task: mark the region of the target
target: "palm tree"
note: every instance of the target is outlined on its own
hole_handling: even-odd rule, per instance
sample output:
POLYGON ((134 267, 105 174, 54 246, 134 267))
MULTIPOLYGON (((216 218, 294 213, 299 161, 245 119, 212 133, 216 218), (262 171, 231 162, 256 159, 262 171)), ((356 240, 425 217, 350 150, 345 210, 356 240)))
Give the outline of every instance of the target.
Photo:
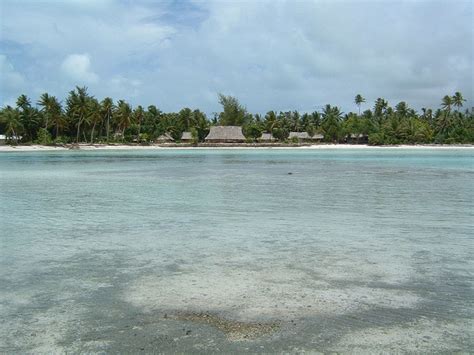
POLYGON ((132 115, 132 111, 131 107, 128 103, 123 100, 119 100, 118 103, 116 113, 118 128, 121 129, 122 138, 123 140, 125 130, 130 126, 131 122, 132 115))
POLYGON ((422 108, 422 111, 423 113, 421 117, 422 118, 426 121, 431 124, 432 123, 433 115, 432 109, 422 108))
POLYGON ((361 96, 363 95, 357 94, 355 97, 355 102, 358 107, 359 115, 360 117, 360 110, 361 104, 365 102, 366 101, 364 97, 361 96))
POLYGON ((162 112, 154 105, 150 105, 145 113, 144 118, 144 122, 143 122, 146 127, 146 128, 151 135, 152 137, 156 134, 154 133, 159 131, 160 121, 162 116, 162 112))
POLYGON ((79 143, 80 131, 81 124, 88 120, 89 104, 89 99, 92 98, 88 95, 86 87, 80 87, 76 86, 76 91, 72 90, 70 92, 66 102, 68 115, 71 117, 76 124, 77 128, 76 139, 76 143, 79 143))
POLYGON ((337 106, 332 107, 331 105, 327 104, 323 109, 323 114, 322 112, 323 119, 321 124, 324 134, 325 140, 336 142, 339 138, 340 134, 340 125, 343 114, 337 106))
POLYGON ((205 138, 209 132, 209 122, 207 119, 206 115, 202 112, 197 109, 193 111, 194 128, 197 133, 197 137, 196 137, 198 141, 204 141, 205 138))
POLYGON ((10 106, 6 106, 1 112, 0 121, 4 126, 6 135, 9 140, 13 140, 17 143, 19 136, 21 132, 22 134, 23 126, 20 119, 20 112, 16 109, 15 109, 10 106))
POLYGON ((179 140, 181 136, 182 130, 182 128, 178 113, 166 113, 165 116, 165 120, 162 125, 162 129, 166 132, 170 133, 170 134, 175 140, 179 140))
POLYGON ((194 118, 192 110, 189 108, 184 108, 178 113, 179 117, 179 122, 182 127, 184 131, 189 131, 190 129, 194 124, 194 118))
POLYGON ((91 132, 91 134, 90 143, 93 144, 96 125, 102 121, 101 108, 101 106, 99 102, 94 98, 90 98, 88 104, 88 122, 92 123, 93 125, 91 132))
POLYGON ((381 116, 385 113, 388 108, 388 102, 382 98, 377 98, 377 99, 374 106, 374 114, 377 116, 381 116))
POLYGON ((21 123, 23 127, 23 141, 31 141, 35 139, 39 126, 39 113, 37 109, 32 107, 30 99, 25 95, 20 95, 17 100, 16 104, 19 111, 19 118, 21 123))
POLYGON ((55 134, 55 138, 57 138, 59 134, 59 129, 64 127, 65 123, 65 120, 63 114, 61 105, 57 98, 51 95, 50 100, 50 117, 52 124, 56 127, 55 134))
POLYGON ((272 134, 273 134, 273 130, 279 126, 279 123, 276 115, 274 111, 270 111, 266 113, 264 123, 266 131, 272 134))
POLYGON ((358 144, 359 139, 359 135, 362 133, 361 124, 361 120, 359 116, 351 112, 345 117, 343 124, 342 125, 342 130, 345 137, 349 136, 354 135, 358 138, 356 138, 358 144))
POLYGON ((107 97, 101 101, 101 110, 106 120, 106 136, 107 144, 109 141, 110 121, 114 108, 113 100, 109 97, 107 97))
POLYGON ((299 112, 295 110, 296 111, 290 112, 291 125, 292 124, 294 131, 299 132, 300 130, 300 122, 301 124, 300 116, 299 112))
POLYGON ((313 124, 317 129, 320 126, 321 122, 321 116, 319 112, 317 111, 315 111, 310 114, 310 123, 313 124))
POLYGON ((452 104, 458 109, 463 106, 463 102, 466 101, 463 97, 461 93, 459 92, 455 92, 454 96, 452 98, 452 104))
POLYGON ((37 104, 42 107, 41 111, 45 119, 45 124, 44 129, 48 130, 50 124, 52 121, 56 128, 56 139, 58 135, 59 127, 64 125, 64 120, 62 116, 62 111, 61 106, 59 102, 55 96, 51 96, 47 93, 43 93, 40 97, 40 100, 38 100, 37 104))
POLYGON ((451 110, 451 107, 453 103, 453 98, 448 95, 445 95, 442 100, 442 104, 441 105, 444 110, 449 114, 451 110))
POLYGON ((405 101, 400 101, 395 107, 396 111, 399 116, 403 118, 407 116, 409 111, 408 105, 407 105, 405 101))
POLYGON ((48 130, 50 115, 51 117, 51 108, 52 110, 51 103, 51 96, 49 96, 49 94, 45 92, 40 97, 40 98, 37 103, 40 107, 42 107, 41 111, 43 114, 45 118, 45 125, 44 129, 48 130))
POLYGON ((444 115, 440 115, 437 119, 435 123, 436 129, 437 132, 442 135, 445 136, 448 134, 452 127, 453 120, 450 114, 445 113, 444 115))
POLYGON ((140 104, 134 111, 133 113, 134 119, 138 126, 137 142, 140 142, 141 124, 143 120, 144 116, 144 110, 142 106, 140 104))
POLYGON ((20 108, 21 110, 25 110, 31 107, 31 102, 29 98, 25 95, 23 94, 19 96, 16 103, 19 109, 20 108))
POLYGON ((374 120, 378 127, 378 129, 381 129, 384 120, 389 114, 391 110, 389 109, 392 109, 388 106, 388 102, 384 99, 382 98, 378 98, 375 102, 373 111, 374 120))

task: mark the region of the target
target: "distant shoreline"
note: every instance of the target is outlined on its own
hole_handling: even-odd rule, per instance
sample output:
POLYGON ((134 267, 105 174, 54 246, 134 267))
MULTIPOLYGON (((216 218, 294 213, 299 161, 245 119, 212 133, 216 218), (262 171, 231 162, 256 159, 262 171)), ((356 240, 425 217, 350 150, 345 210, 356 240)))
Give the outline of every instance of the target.
POLYGON ((204 144, 196 146, 188 144, 165 144, 143 145, 133 145, 119 144, 115 145, 97 144, 85 144, 57 146, 35 145, 19 145, 15 146, 5 145, 0 145, 0 152, 20 152, 43 151, 64 151, 73 150, 89 151, 112 150, 189 150, 210 149, 214 150, 221 149, 227 149, 231 150, 244 149, 250 150, 255 149, 276 149, 280 150, 289 149, 322 150, 339 149, 352 149, 356 150, 363 149, 474 149, 474 145, 459 144, 447 145, 425 144, 427 145, 392 145, 376 146, 361 144, 317 144, 313 145, 307 144, 246 144, 223 144, 204 144))

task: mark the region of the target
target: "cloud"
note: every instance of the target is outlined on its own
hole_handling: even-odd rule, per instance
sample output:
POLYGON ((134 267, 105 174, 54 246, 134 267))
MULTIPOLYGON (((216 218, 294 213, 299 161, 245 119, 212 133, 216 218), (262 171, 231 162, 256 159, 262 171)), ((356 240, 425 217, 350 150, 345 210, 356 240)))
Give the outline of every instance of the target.
POLYGON ((23 76, 18 72, 17 72, 11 63, 5 55, 0 54, 0 72, 2 75, 1 84, 2 88, 6 87, 7 88, 21 89, 25 84, 25 80, 23 76))
MULTIPOLYGON (((469 0, 459 0, 454 7, 449 2, 429 1, 297 1, 224 2, 220 1, 134 1, 110 0, 104 1, 76 0, 69 2, 45 1, 40 2, 3 0, 0 44, 4 53, 26 79, 23 89, 32 96, 41 88, 61 97, 80 81, 88 84, 91 93, 99 97, 109 96, 126 99, 136 106, 154 104, 167 111, 178 110, 185 106, 198 107, 209 113, 220 110, 217 100, 217 92, 234 95, 253 112, 295 109, 309 111, 327 103, 340 105, 344 111, 355 110, 353 99, 358 92, 367 98, 366 109, 378 97, 384 97, 393 105, 403 99, 416 109, 426 106, 439 107, 440 97, 460 90, 468 100, 466 107, 473 106, 472 80, 473 54, 472 4, 469 0)), ((19 95, 19 88, 8 87, 8 95, 19 95)))
POLYGON ((96 83, 98 80, 98 76, 91 69, 91 65, 90 58, 88 54, 72 54, 67 56, 64 60, 61 65, 61 69, 64 74, 70 78, 73 79, 76 84, 79 85, 86 83, 96 83))
POLYGON ((126 77, 118 75, 119 76, 115 76, 106 83, 107 87, 107 92, 109 92, 109 95, 118 98, 126 98, 122 96, 125 91, 127 94, 126 100, 127 100, 139 97, 140 91, 141 81, 139 80, 126 78, 126 77))
POLYGON ((6 103, 11 105, 14 101, 14 97, 9 96, 5 95, 10 92, 18 92, 25 88, 26 81, 23 75, 17 71, 6 56, 0 53, 0 71, 1 75, 0 80, 0 99, 6 103))

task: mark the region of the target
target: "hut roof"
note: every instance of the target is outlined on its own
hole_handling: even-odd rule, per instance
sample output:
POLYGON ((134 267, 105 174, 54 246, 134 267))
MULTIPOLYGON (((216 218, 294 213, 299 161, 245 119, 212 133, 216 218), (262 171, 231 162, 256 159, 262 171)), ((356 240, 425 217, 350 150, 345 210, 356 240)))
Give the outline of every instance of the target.
POLYGON ((187 131, 186 131, 184 132, 183 133, 181 139, 184 140, 190 140, 192 139, 192 135, 191 132, 187 131))
POLYGON ((275 139, 271 133, 262 133, 261 137, 258 139, 262 140, 271 141, 275 139))
POLYGON ((245 137, 242 133, 242 127, 238 126, 212 126, 209 133, 205 139, 206 141, 211 140, 234 141, 244 141, 245 137))
POLYGON ((174 141, 174 140, 169 133, 165 133, 161 135, 157 138, 157 141, 174 141))
POLYGON ((311 137, 309 138, 315 140, 321 139, 324 139, 324 136, 321 134, 315 134, 311 137))
POLYGON ((310 139, 310 137, 308 133, 306 132, 290 132, 289 137, 290 139, 294 137, 298 138, 299 139, 310 139))

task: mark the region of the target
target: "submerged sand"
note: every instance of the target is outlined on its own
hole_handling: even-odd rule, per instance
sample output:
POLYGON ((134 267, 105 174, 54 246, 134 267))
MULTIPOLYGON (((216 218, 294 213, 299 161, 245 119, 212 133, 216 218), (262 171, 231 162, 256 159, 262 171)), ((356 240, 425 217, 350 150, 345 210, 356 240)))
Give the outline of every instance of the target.
MULTIPOLYGON (((430 152, 431 146, 386 148, 354 154, 379 156, 391 155, 390 164, 376 159, 362 167, 360 161, 327 161, 314 157, 329 155, 353 155, 354 151, 274 154, 242 152, 187 154, 157 151, 141 162, 137 154, 87 154, 4 154, 0 167, 3 186, 2 254, 0 274, 0 353, 316 353, 468 353, 474 348, 472 229, 470 206, 472 191, 471 151, 430 152), (423 165, 422 160, 431 156, 445 156, 442 163, 423 165), (416 161, 397 161, 404 156, 416 156, 416 161), (456 164, 445 166, 447 160, 462 157, 456 164), (201 159, 215 155, 233 159, 201 159), (109 155, 126 156, 109 160, 109 155), (266 160, 253 158, 267 154, 266 160), (425 151, 399 151, 419 148, 425 151)), ((292 149, 372 149, 366 146, 323 145, 292 149)), ((433 149, 459 149, 453 146, 433 149)))

